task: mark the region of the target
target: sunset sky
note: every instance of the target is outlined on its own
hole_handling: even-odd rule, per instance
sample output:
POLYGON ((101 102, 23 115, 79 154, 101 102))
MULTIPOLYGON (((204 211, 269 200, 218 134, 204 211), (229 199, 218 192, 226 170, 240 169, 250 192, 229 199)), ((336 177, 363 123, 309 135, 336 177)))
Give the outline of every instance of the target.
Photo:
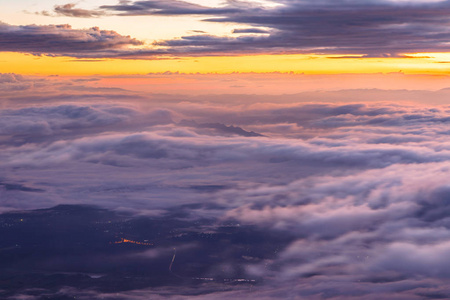
POLYGON ((91 300, 203 299, 402 300, 449 299, 450 199, 450 0, 158 0, 0 0, 0 237, 0 298, 10 300, 74 299, 91 300))
POLYGON ((26 74, 62 74, 66 75, 93 74, 143 74, 157 72, 209 73, 254 72, 290 72, 312 74, 403 72, 410 74, 447 74, 450 60, 449 27, 447 15, 450 10, 450 2, 439 0, 315 1, 234 1, 197 0, 193 1, 155 1, 151 0, 131 1, 102 0, 70 2, 53 0, 37 1, 30 0, 10 1, 2 0, 0 35, 3 41, 0 47, 0 67, 2 71, 26 74))

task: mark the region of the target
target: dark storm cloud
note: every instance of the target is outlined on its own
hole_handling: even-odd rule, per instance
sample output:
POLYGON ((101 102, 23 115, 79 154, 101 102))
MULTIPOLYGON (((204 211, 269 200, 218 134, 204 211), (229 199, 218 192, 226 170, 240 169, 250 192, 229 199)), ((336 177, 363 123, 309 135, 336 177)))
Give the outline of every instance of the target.
POLYGON ((0 45, 0 51, 5 51, 24 52, 39 55, 43 54, 52 55, 60 55, 78 57, 97 57, 120 56, 123 52, 125 47, 142 45, 142 42, 128 36, 123 36, 113 31, 101 30, 96 27, 82 30, 72 29, 70 25, 48 25, 44 26, 38 25, 16 26, 4 23, 0 23, 0 38, 2 42, 0 45))

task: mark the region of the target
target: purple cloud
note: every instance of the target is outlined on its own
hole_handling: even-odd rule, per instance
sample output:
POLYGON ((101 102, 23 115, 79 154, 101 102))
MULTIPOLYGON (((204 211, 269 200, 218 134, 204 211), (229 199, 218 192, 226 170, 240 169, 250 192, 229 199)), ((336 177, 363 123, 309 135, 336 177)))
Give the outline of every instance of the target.
POLYGON ((2 42, 0 46, 0 51, 9 51, 30 53, 38 55, 44 54, 49 55, 59 55, 77 57, 102 57, 119 56, 123 54, 124 49, 130 46, 139 46, 144 43, 128 36, 123 36, 114 31, 102 30, 96 27, 80 30, 74 29, 69 25, 48 25, 44 26, 38 25, 17 26, 4 23, 0 23, 0 38, 2 42))
MULTIPOLYGON (((49 274, 72 280, 72 289, 56 285, 41 294, 62 297, 126 299, 144 299, 150 295, 216 298, 234 298, 377 299, 401 299, 448 298, 446 285, 449 275, 446 254, 450 247, 450 188, 448 183, 450 154, 448 105, 415 105, 392 101, 378 102, 353 101, 346 103, 307 102, 303 94, 297 99, 248 97, 246 105, 235 95, 226 103, 212 97, 162 96, 123 98, 130 92, 110 89, 108 99, 86 97, 79 80, 70 82, 77 86, 63 97, 48 88, 52 83, 4 73, 0 78, 0 87, 28 83, 32 86, 7 99, 0 111, 0 200, 2 234, 9 237, 1 241, 0 255, 6 255, 20 244, 23 256, 27 253, 27 240, 15 241, 32 228, 45 228, 35 234, 51 234, 39 218, 61 222, 70 217, 79 220, 78 210, 91 212, 80 214, 94 219, 77 221, 96 230, 81 227, 83 234, 76 234, 78 226, 64 225, 78 240, 77 244, 66 241, 67 250, 83 244, 69 259, 59 252, 58 259, 45 256, 48 250, 39 252, 45 258, 33 263, 46 271, 38 280, 46 280, 49 274), (143 240, 146 235, 153 237, 154 248, 111 248, 109 241, 117 234, 143 240), (48 92, 39 94, 40 101, 31 101, 29 95, 36 83, 45 85, 48 92), (126 280, 113 291, 101 288, 116 279, 126 280), (174 256, 173 247, 179 249, 171 274, 168 268, 174 256), (92 278, 92 271, 101 269, 107 276, 92 278), (101 252, 83 252, 89 245, 101 252), (37 220, 34 227, 19 222, 37 220), (102 208, 89 210, 85 205, 96 205, 102 208), (86 233, 93 234, 92 240, 84 241, 86 233), (43 209, 62 204, 78 205, 43 209)), ((33 296, 29 290, 14 290, 10 297, 33 296)), ((17 265, 25 277, 7 277, 25 280, 29 270, 20 260, 17 265)), ((26 281, 29 286, 36 287, 38 281, 26 281)), ((57 80, 55 88, 68 86, 57 80)), ((1 266, 5 267, 11 261, 4 259, 1 266)))
POLYGON ((82 57, 126 57, 130 58, 149 57, 156 55, 234 55, 268 53, 360 54, 364 57, 402 57, 408 53, 448 51, 449 29, 446 21, 450 11, 450 1, 385 1, 379 0, 362 2, 358 0, 344 1, 291 1, 277 0, 272 2, 278 5, 266 6, 254 2, 230 1, 219 7, 209 7, 185 1, 172 0, 168 1, 140 0, 120 2, 115 5, 103 5, 93 10, 77 8, 71 3, 55 6, 53 13, 41 12, 46 15, 59 15, 85 18, 103 16, 204 16, 203 22, 238 24, 247 28, 233 30, 233 33, 256 33, 262 35, 218 36, 207 34, 194 34, 154 42, 155 48, 123 51, 126 46, 142 45, 139 41, 107 31, 89 30, 84 33, 94 37, 92 41, 80 40, 77 36, 83 33, 75 30, 69 35, 69 30, 60 26, 47 27, 27 26, 15 27, 16 35, 8 35, 11 30, 3 30, 2 39, 8 41, 0 50, 82 57), (50 37, 62 41, 51 46, 44 41, 50 37), (37 43, 39 47, 32 47, 32 43, 37 43))

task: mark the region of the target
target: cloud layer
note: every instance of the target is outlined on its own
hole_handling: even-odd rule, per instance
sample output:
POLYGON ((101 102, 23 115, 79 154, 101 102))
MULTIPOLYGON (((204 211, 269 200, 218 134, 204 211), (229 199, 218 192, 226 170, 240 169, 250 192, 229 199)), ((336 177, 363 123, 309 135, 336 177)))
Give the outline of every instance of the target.
MULTIPOLYGON (((450 10, 449 0, 437 1, 390 1, 386 0, 366 1, 355 0, 345 1, 309 1, 297 0, 293 1, 273 0, 270 6, 254 2, 228 1, 221 7, 208 7, 184 1, 173 0, 169 1, 140 0, 139 1, 120 2, 116 5, 104 5, 95 10, 87 10, 76 8, 72 3, 55 7, 54 12, 58 15, 78 17, 117 16, 202 16, 205 22, 236 24, 237 28, 232 32, 240 36, 219 36, 204 34, 191 35, 169 40, 157 41, 153 45, 164 48, 168 54, 196 55, 201 54, 243 54, 266 53, 310 53, 333 54, 355 54, 373 57, 391 57, 400 56, 406 53, 429 52, 444 52, 449 50, 449 26, 447 20, 450 10)), ((140 52, 135 55, 150 55, 150 53, 140 52)))
MULTIPOLYGON (((315 103, 302 99, 284 102, 248 98, 245 104, 235 96, 225 103, 219 96, 157 98, 140 98, 122 90, 112 90, 108 100, 83 96, 78 85, 71 97, 58 97, 52 92, 47 100, 30 102, 28 89, 23 89, 24 96, 4 100, 0 115, 0 170, 0 204, 3 236, 11 236, 1 244, 0 256, 19 251, 14 260, 2 259, 4 270, 21 270, 14 278, 27 284, 27 289, 9 287, 3 296, 37 298, 42 296, 119 299, 145 299, 165 296, 228 299, 242 298, 357 299, 428 299, 450 297, 445 283, 449 277, 447 257, 450 234, 449 211, 450 187, 448 180, 450 170, 449 107, 388 102, 315 103), (37 236, 48 234, 60 241, 58 226, 45 227, 50 220, 73 233, 74 240, 62 239, 57 257, 42 249, 39 260, 33 261, 27 253, 36 247, 48 247, 47 243, 19 240, 33 227, 37 236), (114 248, 107 242, 121 238, 152 241, 154 246, 114 248), (53 274, 54 285, 37 294, 36 289, 46 282, 48 274, 53 274), (89 235, 78 234, 77 222, 89 226, 89 235), (63 253, 80 245, 90 245, 69 257, 63 253), (40 209, 62 204, 73 204, 43 211, 17 212, 21 210, 40 209), (36 281, 29 281, 28 273, 36 269, 42 270, 36 281), (108 290, 115 278, 122 278, 124 283, 108 290), (99 269, 103 280, 96 281, 91 276, 99 269), (79 205, 95 205, 102 208, 91 210, 79 205), (152 270, 165 275, 156 281, 152 270), (183 280, 169 272, 168 266, 174 258, 172 271, 183 280), (20 225, 21 219, 34 222, 20 225), (34 269, 26 267, 31 259, 34 269)), ((0 75, 4 87, 33 83, 29 89, 51 84, 11 74, 0 75)))
POLYGON ((0 38, 2 42, 0 46, 0 51, 23 52, 39 55, 43 54, 50 55, 59 55, 77 57, 102 57, 119 56, 124 53, 124 48, 142 45, 142 42, 128 36, 123 36, 114 31, 102 30, 96 27, 82 30, 74 29, 69 25, 38 25, 16 26, 0 22, 0 38))

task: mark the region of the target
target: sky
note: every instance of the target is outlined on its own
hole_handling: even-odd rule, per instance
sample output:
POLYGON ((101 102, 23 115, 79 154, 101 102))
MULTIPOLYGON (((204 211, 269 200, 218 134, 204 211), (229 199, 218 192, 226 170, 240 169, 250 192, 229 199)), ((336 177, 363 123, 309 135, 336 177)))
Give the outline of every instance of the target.
POLYGON ((392 0, 376 1, 294 1, 242 1, 238 0, 220 1, 156 1, 152 0, 132 1, 99 0, 73 2, 48 0, 44 1, 21 0, 12 2, 3 0, 0 14, 2 43, 0 50, 0 68, 6 72, 26 74, 63 74, 67 75, 108 74, 145 74, 155 72, 209 73, 256 72, 289 72, 313 74, 403 72, 415 74, 445 74, 448 70, 449 55, 447 14, 450 6, 448 1, 396 1, 392 0))
POLYGON ((262 1, 162 0, 74 0, 0 0, 0 236, 0 299, 130 299, 134 300, 155 299, 449 299, 450 202, 450 76, 450 0, 266 0, 262 1))

